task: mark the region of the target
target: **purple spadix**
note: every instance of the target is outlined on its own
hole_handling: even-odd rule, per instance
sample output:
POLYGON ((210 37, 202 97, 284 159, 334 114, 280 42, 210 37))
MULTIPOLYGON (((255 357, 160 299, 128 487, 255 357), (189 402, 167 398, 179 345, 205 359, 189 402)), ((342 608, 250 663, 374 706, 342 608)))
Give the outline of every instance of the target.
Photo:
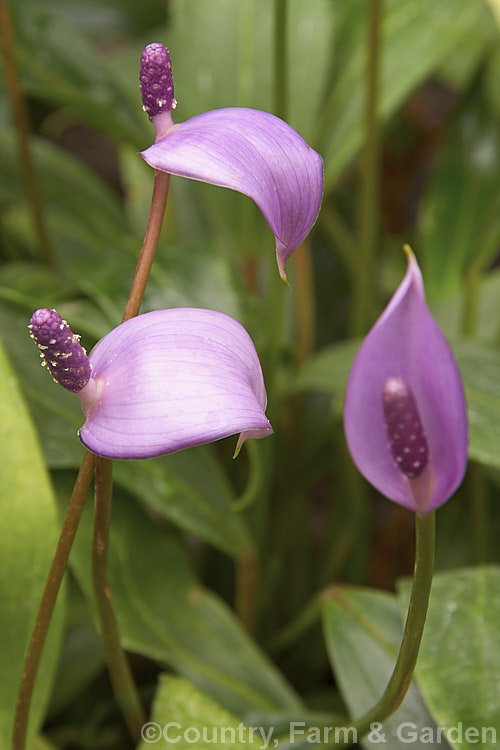
POLYGON ((427 307, 421 273, 413 253, 407 248, 408 268, 404 279, 383 313, 365 338, 357 354, 350 373, 345 398, 344 423, 347 442, 353 459, 359 470, 382 494, 422 515, 444 503, 460 485, 466 468, 468 435, 466 403, 459 371, 451 349, 427 307))
MULTIPOLYGON (((284 121, 266 112, 244 108, 229 108, 206 112, 179 123, 174 123, 168 105, 156 106, 144 92, 156 91, 156 84, 154 76, 158 76, 158 90, 162 89, 164 73, 171 81, 170 56, 164 47, 165 71, 158 65, 150 65, 150 57, 161 61, 160 44, 146 46, 141 63, 141 83, 144 105, 150 114, 156 133, 155 143, 140 154, 149 165, 164 172, 236 190, 252 198, 262 212, 275 237, 278 267, 281 277, 286 281, 285 263, 287 259, 308 235, 318 215, 323 191, 323 163, 321 157, 284 121), (142 85, 143 78, 148 80, 147 88, 142 85)), ((167 97, 161 93, 160 102, 167 97)))
POLYGON ((428 446, 420 416, 411 389, 403 379, 398 377, 389 377, 384 385, 382 399, 387 435, 393 457, 399 470, 410 479, 417 477, 424 471, 428 462, 428 446))
POLYGON ((45 309, 39 309, 32 316, 29 326, 31 336, 36 342, 42 358, 42 364, 47 366, 56 382, 71 391, 77 393, 83 389, 90 379, 91 371, 90 363, 85 350, 79 342, 80 337, 72 332, 67 323, 55 310, 45 309))
POLYGON ((74 352, 74 336, 67 325, 53 310, 39 310, 32 316, 31 331, 39 347, 50 346, 50 351, 60 351, 65 368, 52 367, 52 355, 41 349, 57 382, 76 392, 81 400, 86 420, 79 432, 82 441, 92 452, 106 457, 128 459, 153 457, 239 433, 238 449, 246 438, 259 438, 271 434, 272 428, 265 415, 266 395, 260 363, 252 341, 245 329, 233 318, 215 311, 191 308, 158 310, 141 315, 121 324, 102 339, 87 357, 86 353, 64 357, 64 352, 74 352), (78 371, 66 371, 73 356, 78 363, 78 371), (57 325, 50 325, 50 334, 46 333, 46 320, 57 320, 57 325))

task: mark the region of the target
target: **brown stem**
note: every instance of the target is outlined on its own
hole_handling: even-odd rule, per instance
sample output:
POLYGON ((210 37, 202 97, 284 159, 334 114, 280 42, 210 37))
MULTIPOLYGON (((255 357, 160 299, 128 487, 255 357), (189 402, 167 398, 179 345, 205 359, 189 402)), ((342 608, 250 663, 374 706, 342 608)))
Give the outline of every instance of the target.
MULTIPOLYGON (((86 451, 75 485, 40 607, 28 649, 15 713, 12 750, 24 750, 29 713, 34 685, 44 645, 55 603, 82 511, 86 495, 90 486, 96 458, 92 453, 86 451)), ((138 314, 161 230, 168 192, 169 174, 156 171, 150 213, 142 247, 124 314, 123 321, 130 319, 138 314)), ((144 721, 141 707, 133 713, 133 727, 129 725, 132 735, 136 735, 144 721)), ((6 0, 0 0, 0 10, 3 10, 2 3, 6 0)), ((107 603, 112 607, 110 598, 107 603)), ((120 649, 119 640, 117 635, 117 642, 120 649)))
POLYGON ((12 750, 24 750, 29 712, 36 677, 43 649, 55 604, 76 532, 84 506, 87 493, 94 469, 94 455, 87 451, 84 456, 75 484, 45 587, 26 657, 17 700, 14 719, 12 750))
POLYGON ((121 647, 118 627, 107 578, 107 556, 111 515, 112 489, 112 461, 96 455, 95 500, 95 513, 92 546, 92 578, 101 631, 109 673, 115 697, 124 717, 132 737, 136 742, 140 739, 142 727, 147 720, 138 695, 127 659, 121 647))
POLYGON ((19 83, 14 52, 13 31, 9 13, 8 0, 0 0, 0 36, 3 55, 6 87, 14 115, 17 130, 20 159, 29 204, 36 235, 38 240, 40 259, 49 266, 54 266, 44 219, 40 197, 38 182, 29 146, 29 134, 31 129, 28 111, 19 83))
POLYGON ((155 169, 155 174, 151 206, 148 222, 140 255, 138 261, 131 289, 122 320, 123 322, 138 315, 154 257, 161 230, 168 194, 170 175, 155 169))
POLYGON ((237 562, 236 601, 236 608, 239 618, 249 633, 253 633, 255 628, 255 600, 257 577, 257 567, 258 563, 256 554, 253 552, 249 552, 237 562))

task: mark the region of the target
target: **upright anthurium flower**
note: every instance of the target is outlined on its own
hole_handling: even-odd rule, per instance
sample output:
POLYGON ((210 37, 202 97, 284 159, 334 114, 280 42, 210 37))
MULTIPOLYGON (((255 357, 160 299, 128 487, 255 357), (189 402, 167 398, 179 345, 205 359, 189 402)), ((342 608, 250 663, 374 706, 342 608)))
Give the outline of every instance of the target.
POLYGON ((383 313, 366 337, 355 359, 348 381, 345 401, 344 422, 347 441, 353 459, 361 473, 384 495, 422 515, 444 503, 460 484, 466 467, 468 438, 466 404, 459 371, 450 347, 427 308, 421 273, 413 253, 408 249, 408 268, 404 279, 383 313))
POLYGON ((176 103, 173 90, 169 51, 159 43, 147 45, 142 55, 140 81, 144 108, 148 113, 156 131, 156 142, 141 154, 148 164, 161 171, 233 189, 251 197, 259 207, 275 236, 278 267, 281 276, 286 283, 285 262, 309 233, 318 215, 323 191, 323 166, 321 157, 285 122, 269 113, 247 108, 230 108, 206 112, 181 123, 173 123, 171 112, 176 103))
POLYGON ((152 457, 240 433, 238 448, 248 437, 261 438, 273 431, 265 415, 266 395, 260 364, 253 344, 245 329, 235 320, 225 314, 209 310, 185 308, 150 312, 131 319, 114 329, 99 342, 88 358, 78 339, 58 313, 47 309, 36 310, 31 319, 30 330, 55 381, 79 395, 86 420, 78 434, 85 446, 98 455, 110 458, 130 459, 152 457))

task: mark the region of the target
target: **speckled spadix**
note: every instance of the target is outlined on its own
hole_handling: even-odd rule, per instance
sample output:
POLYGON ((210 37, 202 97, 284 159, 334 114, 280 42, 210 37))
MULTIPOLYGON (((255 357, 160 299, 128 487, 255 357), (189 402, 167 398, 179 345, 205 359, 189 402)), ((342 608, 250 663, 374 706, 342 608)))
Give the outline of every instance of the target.
POLYGON ((422 515, 444 503, 461 483, 466 468, 468 435, 466 405, 460 374, 451 349, 427 307, 421 273, 413 253, 407 248, 408 268, 405 277, 383 313, 366 337, 357 354, 349 377, 345 399, 344 422, 347 443, 353 459, 361 473, 384 495, 422 515))
MULTIPOLYGON (((144 76, 141 70, 141 85, 144 105, 156 129, 156 142, 140 154, 151 167, 168 173, 232 189, 251 197, 260 209, 275 236, 278 267, 281 276, 286 281, 285 265, 288 258, 309 233, 318 216, 323 190, 323 163, 321 157, 284 121, 266 112, 245 108, 229 108, 206 112, 179 123, 174 123, 171 114, 172 106, 164 103, 173 99, 173 91, 168 90, 171 80, 171 72, 168 66, 169 84, 161 87, 156 79, 162 75, 161 66, 150 65, 147 69, 152 71, 146 87, 143 82, 144 76), (155 107, 153 101, 156 90, 163 106, 155 107)), ((153 56, 156 61, 161 58, 158 44, 148 46, 143 54, 141 69, 153 56)))
POLYGON ((131 459, 153 457, 240 433, 239 446, 247 437, 258 438, 271 434, 272 428, 265 415, 266 395, 259 359, 248 333, 235 319, 215 311, 191 308, 158 310, 141 315, 122 324, 113 330, 96 345, 89 356, 90 379, 78 392, 86 419, 79 433, 83 444, 96 454, 111 458, 131 459))

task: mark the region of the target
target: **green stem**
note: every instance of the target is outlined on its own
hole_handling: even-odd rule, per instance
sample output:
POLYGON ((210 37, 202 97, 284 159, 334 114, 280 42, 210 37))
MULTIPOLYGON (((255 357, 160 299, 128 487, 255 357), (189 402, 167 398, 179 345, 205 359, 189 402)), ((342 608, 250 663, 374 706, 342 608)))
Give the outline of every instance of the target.
POLYGON ((319 230, 323 230, 337 254, 350 278, 355 278, 357 270, 357 245, 348 228, 343 218, 331 200, 322 210, 318 219, 319 230))
POLYGON ((31 700, 39 665, 55 604, 82 512, 94 469, 94 455, 86 451, 75 483, 45 587, 26 656, 15 711, 12 746, 12 750, 24 750, 31 700))
MULTIPOLYGON (((268 386, 268 400, 272 404, 275 376, 279 361, 279 352, 285 319, 285 288, 276 271, 276 260, 271 256, 269 262, 269 271, 265 312, 265 324, 268 335, 268 357, 265 375, 268 386)), ((274 114, 286 120, 287 108, 287 50, 286 46, 287 26, 287 0, 274 0, 274 114)))
POLYGON ((118 626, 107 578, 107 558, 111 513, 112 491, 112 460, 96 456, 95 501, 95 514, 92 545, 92 578, 102 637, 111 681, 116 700, 123 714, 132 737, 136 742, 140 739, 141 728, 147 720, 137 692, 127 659, 121 647, 118 626))
POLYGON ((379 155, 378 101, 379 97, 379 66, 381 46, 381 36, 380 32, 383 0, 367 0, 369 4, 368 35, 368 52, 366 68, 365 131, 365 141, 362 155, 359 216, 359 253, 353 295, 353 304, 351 316, 351 334, 358 335, 365 333, 372 307, 374 263, 378 225, 377 219, 378 209, 379 155))
POLYGON ((13 32, 8 5, 8 0, 0 0, 0 38, 3 55, 6 87, 14 115, 18 139, 20 161, 33 223, 38 242, 40 259, 49 266, 54 266, 43 213, 37 177, 29 145, 30 123, 26 103, 21 91, 18 78, 14 52, 13 32))
MULTIPOLYGON (((415 563, 412 589, 404 632, 399 652, 394 670, 382 698, 374 707, 358 720, 350 725, 354 730, 354 735, 360 738, 368 732, 374 722, 381 723, 397 710, 404 698, 410 686, 417 659, 425 623, 433 575, 435 539, 435 513, 431 512, 422 517, 415 515, 416 531, 416 542, 415 563)), ((351 743, 342 743, 335 746, 337 748, 349 747, 351 743)))
POLYGON ((288 68, 286 37, 287 37, 287 0, 275 0, 274 5, 274 114, 282 119, 286 119, 287 115, 287 94, 288 78, 287 74, 288 68))

